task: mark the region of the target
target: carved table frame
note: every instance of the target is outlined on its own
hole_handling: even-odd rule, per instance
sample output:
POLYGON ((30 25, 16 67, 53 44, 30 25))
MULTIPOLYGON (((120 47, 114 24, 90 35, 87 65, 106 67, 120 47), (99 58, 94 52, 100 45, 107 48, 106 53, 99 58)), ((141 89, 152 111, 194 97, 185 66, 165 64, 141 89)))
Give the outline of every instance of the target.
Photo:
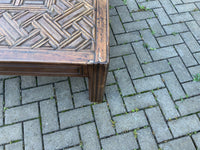
POLYGON ((89 97, 92 102, 102 102, 104 93, 104 89, 108 70, 109 60, 109 7, 108 0, 37 0, 36 2, 28 0, 2 0, 0 6, 0 74, 11 75, 21 75, 56 76, 72 76, 89 77, 89 97))

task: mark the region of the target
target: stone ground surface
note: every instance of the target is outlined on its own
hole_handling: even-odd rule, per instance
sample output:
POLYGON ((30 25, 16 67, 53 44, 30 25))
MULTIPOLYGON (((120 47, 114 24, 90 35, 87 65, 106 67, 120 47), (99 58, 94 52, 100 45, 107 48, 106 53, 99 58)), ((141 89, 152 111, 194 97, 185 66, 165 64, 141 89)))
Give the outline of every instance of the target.
POLYGON ((0 76, 0 150, 52 150, 56 149, 73 150, 155 150, 191 150, 200 149, 200 82, 193 82, 193 75, 200 73, 200 0, 127 0, 127 6, 126 1, 118 0, 110 0, 110 25, 111 29, 110 36, 110 65, 105 95, 105 101, 100 104, 91 104, 88 99, 88 92, 87 79, 83 78, 51 77, 7 76, 0 76))

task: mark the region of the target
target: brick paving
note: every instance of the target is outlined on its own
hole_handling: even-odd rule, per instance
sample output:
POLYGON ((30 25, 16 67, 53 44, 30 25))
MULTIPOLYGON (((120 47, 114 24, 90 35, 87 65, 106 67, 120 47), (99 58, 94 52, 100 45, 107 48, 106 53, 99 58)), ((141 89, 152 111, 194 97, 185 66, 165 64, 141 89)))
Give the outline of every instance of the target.
POLYGON ((88 89, 87 78, 49 77, 15 76, 0 76, 0 150, 94 150, 191 150, 200 149, 200 82, 193 81, 193 76, 200 72, 200 0, 110 0, 110 65, 106 87, 104 102, 100 104, 91 103, 88 99, 88 89))

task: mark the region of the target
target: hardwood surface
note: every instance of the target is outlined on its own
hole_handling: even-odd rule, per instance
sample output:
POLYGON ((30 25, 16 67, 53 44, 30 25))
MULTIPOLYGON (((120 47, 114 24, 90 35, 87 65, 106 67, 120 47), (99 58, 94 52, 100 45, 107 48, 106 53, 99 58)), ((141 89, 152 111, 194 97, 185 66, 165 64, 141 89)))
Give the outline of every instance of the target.
POLYGON ((109 61, 109 9, 108 0, 0 0, 0 74, 34 75, 73 76, 80 76, 89 77, 89 88, 90 100, 96 102, 101 102, 103 98, 104 89, 109 61))

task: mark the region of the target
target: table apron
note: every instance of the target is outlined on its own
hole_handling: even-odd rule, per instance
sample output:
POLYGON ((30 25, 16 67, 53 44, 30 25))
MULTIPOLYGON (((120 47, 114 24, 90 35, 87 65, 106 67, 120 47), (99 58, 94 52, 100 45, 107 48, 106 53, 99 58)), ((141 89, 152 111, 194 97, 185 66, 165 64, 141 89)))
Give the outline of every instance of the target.
POLYGON ((45 76, 88 76, 87 67, 87 65, 78 65, 60 64, 23 64, 5 63, 0 63, 0 74, 7 75, 26 75, 45 76))

